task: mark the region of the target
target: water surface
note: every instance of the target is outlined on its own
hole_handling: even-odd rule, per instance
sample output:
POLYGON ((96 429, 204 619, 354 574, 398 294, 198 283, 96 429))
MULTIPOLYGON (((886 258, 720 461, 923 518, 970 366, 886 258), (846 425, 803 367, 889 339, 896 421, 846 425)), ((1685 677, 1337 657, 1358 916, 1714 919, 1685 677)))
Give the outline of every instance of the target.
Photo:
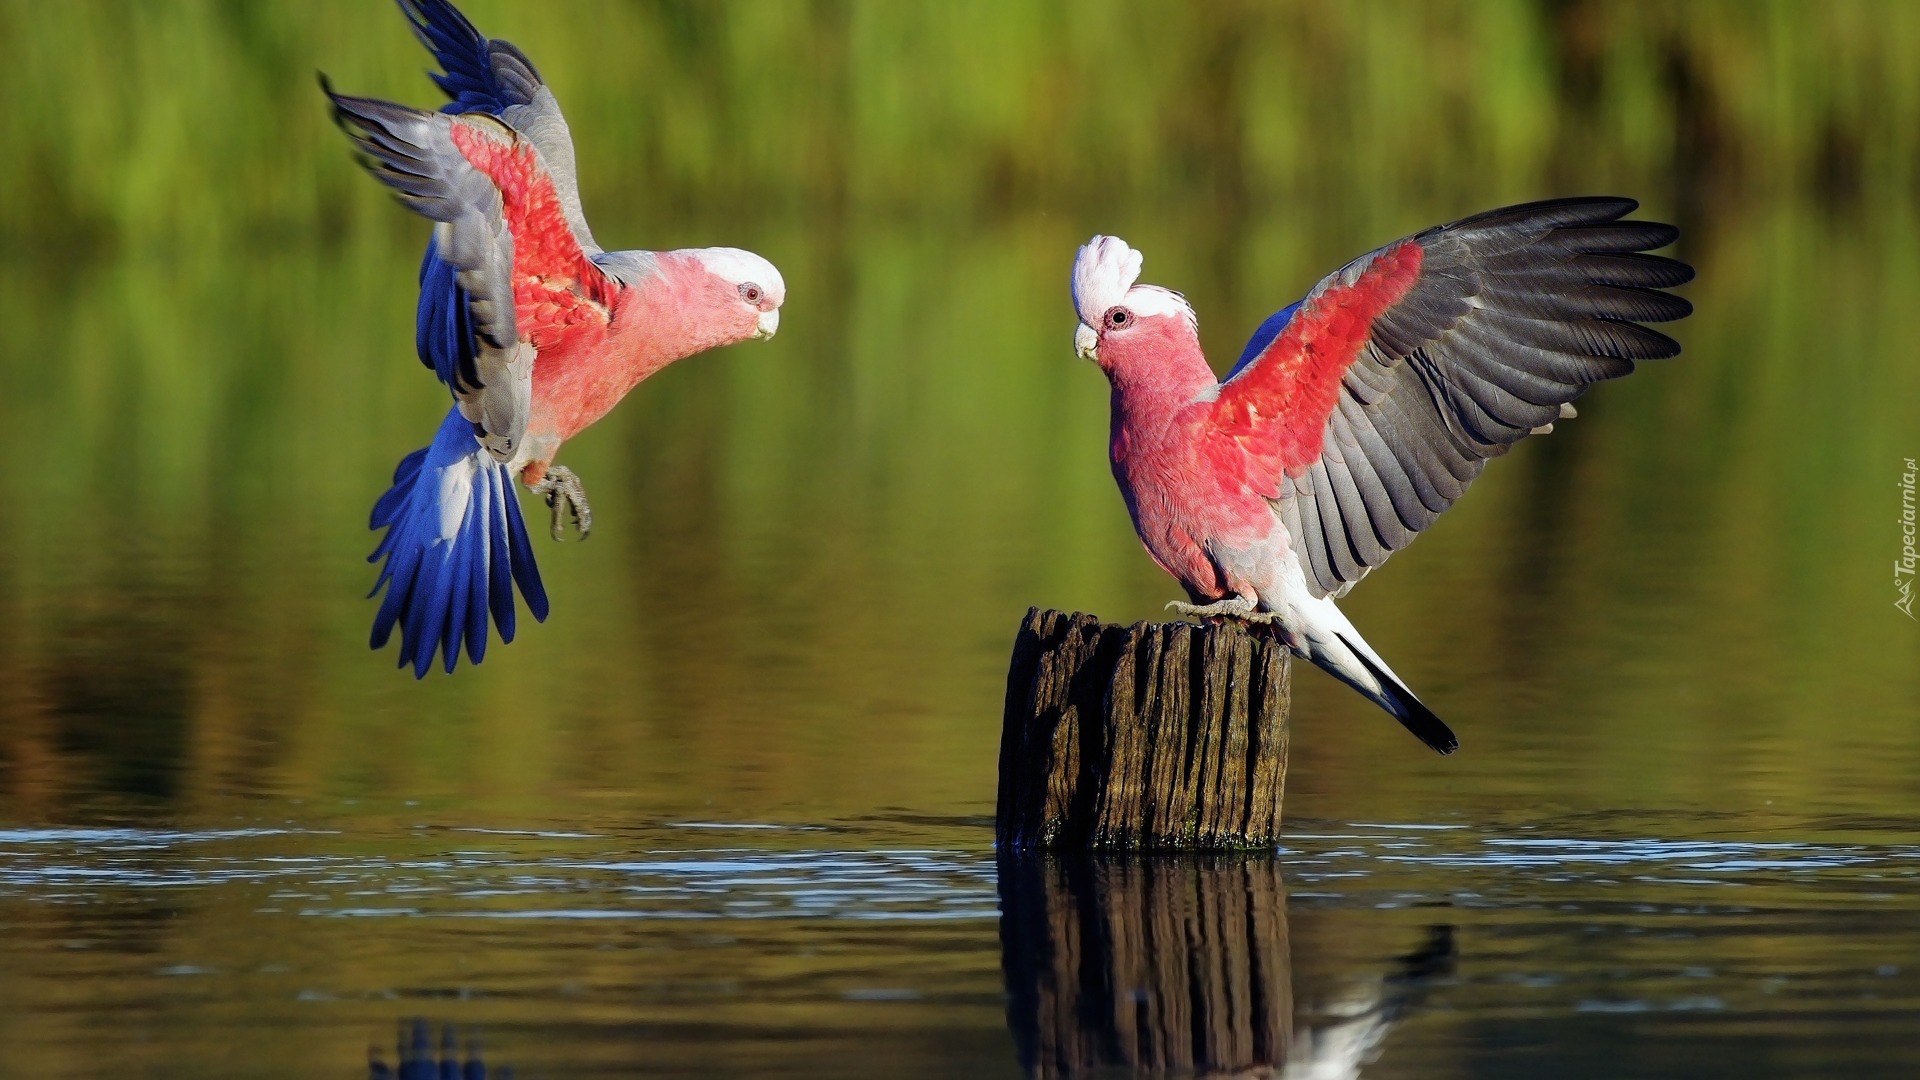
POLYGON ((1478 1075, 1904 1074, 1920 1062, 1909 1035, 1920 1018, 1920 822, 1781 821, 1761 840, 1715 816, 1651 820, 1626 814, 1506 825, 1299 821, 1276 857, 995 860, 984 823, 886 820, 811 827, 597 820, 511 828, 447 826, 414 809, 207 828, 13 828, 0 833, 0 900, 10 1058, 40 1075, 167 1072, 190 1060, 203 1075, 343 1075, 403 1017, 433 1017, 464 1047, 523 1076, 876 1075, 1092 1075, 1174 1063, 1204 1074, 1264 1065, 1307 1076, 1424 1076, 1448 1059, 1478 1075))

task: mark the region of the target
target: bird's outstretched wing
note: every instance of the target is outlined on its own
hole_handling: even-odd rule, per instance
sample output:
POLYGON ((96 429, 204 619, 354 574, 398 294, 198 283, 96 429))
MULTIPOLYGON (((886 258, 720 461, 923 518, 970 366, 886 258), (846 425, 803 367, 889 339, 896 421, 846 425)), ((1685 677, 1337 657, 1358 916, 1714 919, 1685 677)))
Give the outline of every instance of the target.
POLYGON ((1458 499, 1485 464, 1531 433, 1546 430, 1591 383, 1631 373, 1636 361, 1677 356, 1677 342, 1640 324, 1680 319, 1692 310, 1686 299, 1661 291, 1692 279, 1686 263, 1643 253, 1672 243, 1679 233, 1670 225, 1621 220, 1638 205, 1625 198, 1575 198, 1509 207, 1431 229, 1374 251, 1322 280, 1305 299, 1264 322, 1213 403, 1212 430, 1243 457, 1249 482, 1273 501, 1300 552, 1308 587, 1316 596, 1339 595, 1405 545, 1458 499))
POLYGON ((614 285, 588 255, 567 219, 550 169, 537 146, 503 121, 481 113, 427 113, 389 103, 335 94, 327 87, 338 120, 361 153, 363 164, 410 208, 437 223, 422 270, 419 345, 422 356, 451 388, 464 416, 475 424, 482 442, 498 461, 512 459, 528 421, 534 358, 582 326, 606 326, 614 285))
POLYGON ((420 41, 434 55, 444 73, 429 76, 451 99, 442 111, 454 114, 480 112, 498 116, 535 146, 545 162, 566 220, 583 249, 590 255, 601 253, 583 216, 578 193, 575 154, 569 130, 558 103, 529 58, 510 42, 485 38, 449 0, 396 0, 420 41))

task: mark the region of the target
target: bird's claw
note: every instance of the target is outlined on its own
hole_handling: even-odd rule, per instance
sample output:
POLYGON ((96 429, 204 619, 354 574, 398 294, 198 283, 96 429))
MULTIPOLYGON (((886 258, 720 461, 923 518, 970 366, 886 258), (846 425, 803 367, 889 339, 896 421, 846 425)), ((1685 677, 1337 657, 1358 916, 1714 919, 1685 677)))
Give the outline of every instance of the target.
POLYGON ((1206 605, 1196 605, 1179 601, 1168 602, 1166 608, 1184 617, 1195 618, 1233 618, 1252 624, 1275 624, 1278 618, 1274 613, 1259 610, 1256 602, 1237 595, 1206 605))
POLYGON ((543 497, 552 511, 551 535, 557 541, 564 540, 566 519, 570 513, 583 540, 589 535, 592 525, 592 512, 580 479, 572 470, 561 466, 550 466, 541 480, 530 486, 529 490, 543 497))

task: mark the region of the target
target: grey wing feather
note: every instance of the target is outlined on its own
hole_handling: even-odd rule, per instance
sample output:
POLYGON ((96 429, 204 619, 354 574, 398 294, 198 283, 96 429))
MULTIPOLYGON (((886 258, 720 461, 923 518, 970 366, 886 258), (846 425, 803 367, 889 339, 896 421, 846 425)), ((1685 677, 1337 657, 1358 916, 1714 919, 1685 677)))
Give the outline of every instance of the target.
POLYGON ((478 437, 497 460, 510 460, 520 445, 530 412, 533 347, 518 340, 512 280, 515 249, 498 190, 491 179, 470 164, 451 139, 452 124, 459 122, 493 127, 492 136, 511 143, 514 131, 482 113, 463 116, 424 112, 381 101, 341 96, 326 87, 338 121, 355 144, 367 169, 394 190, 402 204, 434 222, 435 243, 440 259, 453 267, 459 285, 467 295, 475 352, 476 385, 456 371, 443 372, 464 416, 476 425, 478 437))
MULTIPOLYGON (((1637 361, 1677 356, 1678 344, 1639 323, 1677 320, 1692 311, 1688 301, 1661 290, 1690 281, 1693 269, 1681 262, 1643 252, 1673 243, 1678 231, 1665 224, 1620 220, 1638 205, 1629 199, 1585 197, 1506 208, 1423 232, 1410 239, 1424 249, 1419 277, 1405 297, 1374 320, 1369 341, 1343 377, 1340 398, 1325 425, 1322 455, 1300 477, 1283 477, 1275 508, 1301 551, 1307 585, 1316 596, 1341 595, 1450 508, 1483 467, 1529 434, 1548 432, 1592 383, 1629 374, 1637 361)), ((1310 296, 1353 282, 1378 251, 1323 279, 1310 296)))
POLYGON ((601 252, 585 219, 578 191, 576 158, 569 128, 551 90, 543 84, 534 89, 528 104, 510 106, 501 114, 506 123, 530 141, 539 152, 547 169, 567 222, 585 254, 591 256, 601 252))

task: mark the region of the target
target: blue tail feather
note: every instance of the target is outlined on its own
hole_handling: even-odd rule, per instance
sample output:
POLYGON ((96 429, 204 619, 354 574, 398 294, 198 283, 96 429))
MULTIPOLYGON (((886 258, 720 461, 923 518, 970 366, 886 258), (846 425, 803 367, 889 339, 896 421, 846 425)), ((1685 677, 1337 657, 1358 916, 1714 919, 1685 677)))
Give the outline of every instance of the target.
MULTIPOLYGON (((423 460, 427 454, 429 448, 423 448, 406 455, 395 469, 392 487, 377 500, 372 512, 370 528, 378 528, 390 521, 399 504, 406 496, 423 460)), ((373 561, 378 556, 370 556, 369 561, 373 561)))
MULTIPOLYGON (((511 491, 495 490, 489 504, 490 525, 487 531, 489 549, 487 589, 492 616, 503 643, 511 643, 515 632, 515 609, 508 540, 508 518, 518 516, 517 505, 510 509, 507 504, 513 500, 511 491)), ((542 593, 539 611, 544 618, 545 599, 542 593)), ((483 634, 479 644, 484 651, 485 640, 483 634)), ((474 655, 473 662, 478 663, 480 658, 474 655)))
POLYGON ((548 613, 548 599, 534 561, 530 539, 516 503, 509 500, 507 516, 508 536, 511 553, 510 564, 512 576, 517 583, 530 611, 537 621, 544 621, 548 613))
MULTIPOLYGON (((478 665, 484 658, 488 632, 491 598, 488 593, 491 550, 488 534, 492 524, 493 491, 490 483, 487 491, 469 518, 467 542, 475 546, 482 554, 469 562, 467 586, 468 600, 461 609, 466 613, 464 636, 469 662, 478 665)), ((450 662, 447 671, 451 673, 452 667, 450 662)))
MULTIPOLYGON (((450 558, 442 569, 447 581, 442 593, 450 598, 443 610, 444 625, 438 642, 444 657, 446 673, 451 674, 459 657, 469 619, 469 586, 473 570, 488 556, 484 543, 476 544, 477 526, 481 523, 487 499, 485 492, 478 492, 470 502, 454 542, 457 551, 478 553, 464 558, 450 558)), ((429 637, 427 641, 430 667, 434 641, 429 637)), ((484 599, 479 606, 483 619, 486 611, 484 599)))
POLYGON ((512 474, 476 443, 471 423, 451 409, 431 446, 404 457, 394 474, 394 486, 375 503, 371 527, 387 530, 369 560, 384 560, 373 594, 387 588, 369 638, 373 649, 384 648, 396 626, 402 629, 398 663, 423 678, 438 652, 451 674, 463 647, 472 663, 482 662, 486 648, 490 616, 505 642, 514 638, 514 587, 516 582, 536 620, 545 620, 548 604, 512 485, 512 474))

